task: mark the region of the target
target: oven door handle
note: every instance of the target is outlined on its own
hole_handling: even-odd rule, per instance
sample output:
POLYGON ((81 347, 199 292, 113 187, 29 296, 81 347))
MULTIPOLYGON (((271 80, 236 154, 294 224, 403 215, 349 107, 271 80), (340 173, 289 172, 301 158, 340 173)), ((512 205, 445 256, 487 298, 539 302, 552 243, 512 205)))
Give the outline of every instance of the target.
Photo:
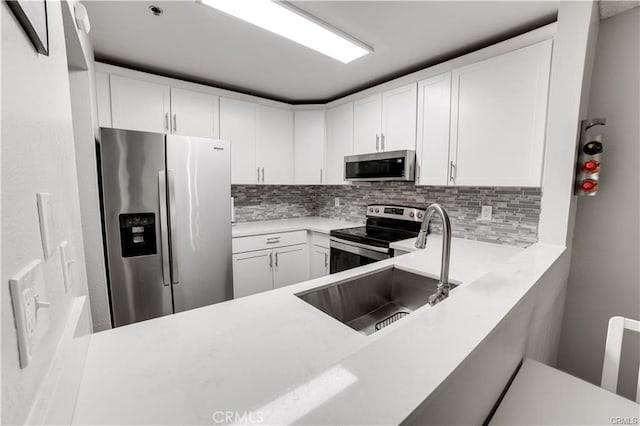
POLYGON ((340 250, 372 259, 379 260, 388 259, 390 256, 388 249, 368 246, 363 244, 342 240, 332 237, 330 239, 330 248, 340 250))

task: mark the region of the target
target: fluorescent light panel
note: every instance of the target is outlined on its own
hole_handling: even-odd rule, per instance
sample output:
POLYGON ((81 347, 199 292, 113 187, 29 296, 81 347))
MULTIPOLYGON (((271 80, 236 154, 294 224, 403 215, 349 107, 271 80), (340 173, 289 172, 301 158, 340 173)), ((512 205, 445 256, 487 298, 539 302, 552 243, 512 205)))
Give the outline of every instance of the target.
POLYGON ((295 12, 289 8, 270 0, 201 0, 203 4, 219 10, 317 51, 344 63, 348 63, 371 52, 371 50, 354 42, 295 12))

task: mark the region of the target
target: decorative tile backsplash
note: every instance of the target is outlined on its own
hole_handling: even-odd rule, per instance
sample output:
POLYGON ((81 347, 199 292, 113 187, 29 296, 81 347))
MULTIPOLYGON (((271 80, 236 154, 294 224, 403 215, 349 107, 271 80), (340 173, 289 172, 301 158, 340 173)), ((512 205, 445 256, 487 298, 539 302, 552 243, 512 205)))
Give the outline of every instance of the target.
MULTIPOLYGON (((290 186, 232 185, 232 194, 235 198, 236 222, 308 216, 314 215, 360 222, 364 221, 367 204, 376 203, 395 204, 425 208, 429 204, 435 202, 442 204, 450 216, 454 236, 482 241, 527 246, 537 242, 538 225, 540 210, 541 188, 431 187, 417 186, 406 182, 388 182, 384 183, 359 183, 337 186, 290 186), (478 221, 482 205, 490 205, 493 210, 492 221, 478 221), (339 199, 339 207, 335 206, 335 198, 339 199)), ((439 234, 439 220, 435 219, 432 230, 439 234)))

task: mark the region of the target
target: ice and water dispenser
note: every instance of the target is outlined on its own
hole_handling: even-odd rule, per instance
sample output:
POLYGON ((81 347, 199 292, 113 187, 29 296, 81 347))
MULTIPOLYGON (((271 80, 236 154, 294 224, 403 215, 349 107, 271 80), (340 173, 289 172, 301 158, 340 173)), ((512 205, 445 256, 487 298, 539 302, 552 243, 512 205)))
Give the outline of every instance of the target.
POLYGON ((156 240, 155 213, 133 213, 131 214, 119 214, 120 230, 120 237, 122 257, 132 257, 137 256, 152 255, 157 253, 156 240))

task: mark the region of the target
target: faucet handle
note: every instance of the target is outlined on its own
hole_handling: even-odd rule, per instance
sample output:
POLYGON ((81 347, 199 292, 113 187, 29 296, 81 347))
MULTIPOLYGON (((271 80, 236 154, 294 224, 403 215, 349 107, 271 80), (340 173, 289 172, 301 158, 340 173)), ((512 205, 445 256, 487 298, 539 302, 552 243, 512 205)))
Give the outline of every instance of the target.
POLYGON ((421 230, 418 235, 415 245, 416 248, 423 249, 426 247, 428 232, 421 230))

